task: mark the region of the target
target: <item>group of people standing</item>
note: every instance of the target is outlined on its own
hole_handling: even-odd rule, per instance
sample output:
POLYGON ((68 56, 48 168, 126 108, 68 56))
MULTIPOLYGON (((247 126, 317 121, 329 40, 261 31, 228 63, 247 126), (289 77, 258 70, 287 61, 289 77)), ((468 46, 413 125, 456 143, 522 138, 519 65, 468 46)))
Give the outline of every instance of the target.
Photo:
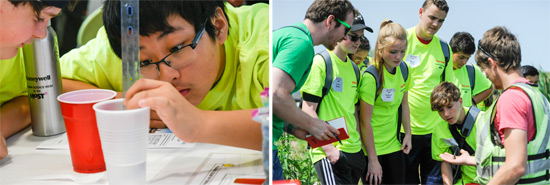
MULTIPOLYGON (((346 0, 316 0, 308 9, 303 22, 280 28, 273 32, 272 78, 271 87, 273 91, 273 143, 277 141, 284 131, 304 140, 307 135, 323 140, 333 138, 340 132, 325 122, 344 116, 349 139, 308 150, 321 184, 356 184, 361 180, 363 184, 479 184, 548 183, 549 156, 548 129, 548 102, 533 83, 526 80, 520 72, 521 52, 516 36, 503 27, 497 26, 487 31, 476 47, 474 39, 468 32, 457 32, 448 44, 436 35, 446 18, 449 8, 445 0, 426 0, 418 11, 420 19, 417 25, 405 30, 400 24, 388 19, 381 23, 372 58, 357 52, 359 47, 369 52, 370 45, 364 35, 365 30, 372 32, 371 28, 366 26, 362 15, 346 0), (297 107, 291 94, 300 91, 303 101, 301 108, 297 107), (315 55, 313 47, 322 44, 327 50, 315 55), (505 90, 498 99, 493 99, 494 88, 505 90), (465 63, 475 52, 476 66, 465 63)), ((284 179, 276 145, 273 145, 273 180, 284 179)))

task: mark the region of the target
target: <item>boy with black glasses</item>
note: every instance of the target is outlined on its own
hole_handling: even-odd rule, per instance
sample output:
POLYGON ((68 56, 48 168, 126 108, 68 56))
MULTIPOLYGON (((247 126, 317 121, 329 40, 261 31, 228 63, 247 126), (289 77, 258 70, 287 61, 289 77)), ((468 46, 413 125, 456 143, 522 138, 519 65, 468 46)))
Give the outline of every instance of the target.
MULTIPOLYGON (((218 1, 140 1, 140 68, 143 78, 136 82, 127 92, 125 103, 128 108, 147 106, 151 107, 151 127, 169 127, 182 141, 193 142, 212 143, 260 150, 262 141, 260 125, 251 119, 253 109, 263 106, 259 95, 269 84, 269 21, 268 5, 261 3, 235 8, 226 2, 218 1)), ((68 91, 85 88, 102 88, 122 91, 121 39, 120 34, 120 1, 106 1, 103 7, 103 17, 105 28, 100 29, 96 38, 85 45, 68 53, 61 58, 64 90, 68 91)))

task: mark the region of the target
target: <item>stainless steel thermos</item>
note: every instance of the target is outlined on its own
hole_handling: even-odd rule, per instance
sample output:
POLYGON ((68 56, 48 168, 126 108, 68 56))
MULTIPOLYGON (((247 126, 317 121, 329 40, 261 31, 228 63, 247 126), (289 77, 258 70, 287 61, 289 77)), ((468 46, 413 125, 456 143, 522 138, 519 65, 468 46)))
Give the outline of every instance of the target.
POLYGON ((57 100, 57 96, 62 92, 62 86, 59 61, 59 53, 56 33, 50 25, 52 23, 48 23, 47 30, 47 36, 42 39, 34 39, 33 43, 24 47, 24 55, 28 94, 32 121, 31 123, 33 134, 37 136, 49 136, 59 134, 65 132, 64 120, 61 113, 60 104, 57 100))

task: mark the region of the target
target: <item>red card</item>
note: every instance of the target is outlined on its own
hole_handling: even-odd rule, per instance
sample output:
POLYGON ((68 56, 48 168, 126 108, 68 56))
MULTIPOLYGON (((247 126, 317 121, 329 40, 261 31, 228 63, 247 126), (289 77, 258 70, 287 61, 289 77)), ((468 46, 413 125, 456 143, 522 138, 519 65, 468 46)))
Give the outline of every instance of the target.
MULTIPOLYGON (((336 142, 338 142, 339 141, 335 138, 331 138, 330 140, 319 140, 312 136, 308 136, 310 137, 306 137, 306 139, 311 147, 314 148, 315 148, 329 144, 336 142)), ((340 133, 338 136, 341 139, 339 140, 344 140, 349 138, 349 136, 346 132, 344 128, 340 128, 338 129, 340 133)))

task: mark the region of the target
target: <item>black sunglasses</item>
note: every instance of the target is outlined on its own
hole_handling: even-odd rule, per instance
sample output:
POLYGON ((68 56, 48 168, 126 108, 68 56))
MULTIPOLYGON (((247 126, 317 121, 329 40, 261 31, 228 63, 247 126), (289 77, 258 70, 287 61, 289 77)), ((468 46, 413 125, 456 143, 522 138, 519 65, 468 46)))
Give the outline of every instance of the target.
POLYGON ((365 37, 364 36, 360 36, 349 34, 348 33, 348 37, 350 38, 350 41, 355 42, 359 40, 360 38, 362 42, 364 39, 365 41, 365 37))

